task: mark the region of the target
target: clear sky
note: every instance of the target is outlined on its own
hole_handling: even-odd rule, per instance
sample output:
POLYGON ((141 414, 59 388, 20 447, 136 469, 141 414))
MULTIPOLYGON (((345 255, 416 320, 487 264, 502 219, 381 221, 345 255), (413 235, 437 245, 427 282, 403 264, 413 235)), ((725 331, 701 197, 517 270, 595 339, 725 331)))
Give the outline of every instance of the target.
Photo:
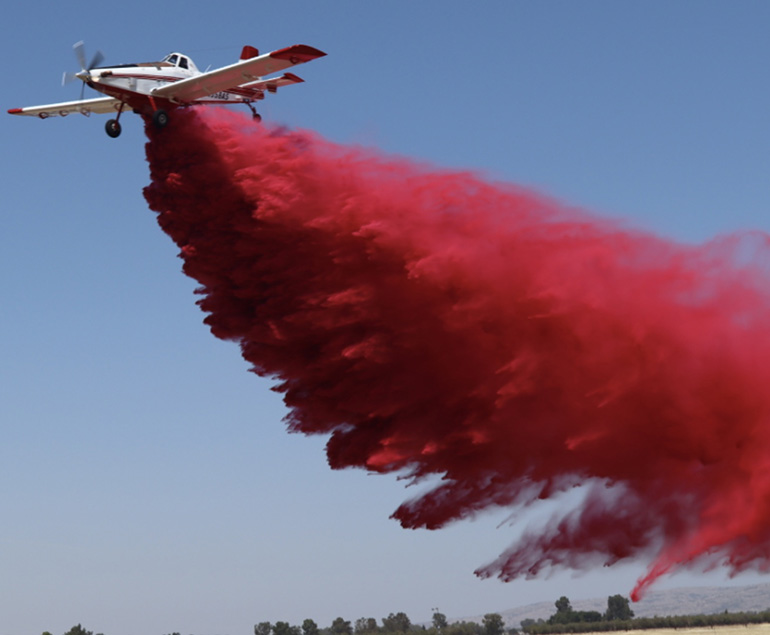
MULTIPOLYGON (((200 635, 250 633, 254 622, 351 619, 404 611, 415 621, 428 621, 435 606, 451 617, 472 616, 536 601, 627 593, 645 563, 579 575, 558 573, 545 580, 510 582, 476 580, 471 571, 497 556, 532 518, 501 525, 504 513, 432 532, 404 530, 387 517, 409 493, 394 477, 328 470, 322 440, 288 435, 281 420, 286 411, 268 383, 249 373, 236 346, 218 341, 208 332, 172 242, 160 231, 141 194, 148 177, 141 120, 128 114, 119 140, 106 137, 103 116, 41 120, 8 116, 0 113, 2 196, 0 255, 3 295, 0 304, 0 635, 62 633, 77 623, 106 635, 181 633, 200 635)), ((61 71, 78 69, 70 46, 84 38, 89 56, 101 48, 108 64, 154 60, 175 49, 190 54, 201 69, 232 63, 245 43, 265 51, 301 42, 320 48, 329 56, 296 70, 308 82, 268 96, 260 109, 266 121, 312 129, 334 141, 372 146, 441 166, 471 168, 493 179, 525 184, 565 202, 683 242, 700 243, 723 233, 745 229, 770 230, 770 89, 768 85, 770 3, 762 1, 443 1, 148 2, 9 3, 0 26, 5 109, 78 98, 79 85, 60 86, 61 71)), ((726 582, 722 571, 705 576, 678 574, 660 586, 726 582)), ((765 580, 748 574, 736 582, 765 580)))

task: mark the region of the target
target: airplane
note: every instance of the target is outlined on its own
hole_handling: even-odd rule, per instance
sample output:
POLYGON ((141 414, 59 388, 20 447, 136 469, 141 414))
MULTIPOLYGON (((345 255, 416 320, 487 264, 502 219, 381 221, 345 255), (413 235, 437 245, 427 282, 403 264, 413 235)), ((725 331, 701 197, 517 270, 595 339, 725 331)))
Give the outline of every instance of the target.
POLYGON ((250 108, 255 121, 262 121, 252 102, 264 99, 265 92, 275 93, 279 87, 304 82, 301 78, 289 72, 277 77, 264 77, 327 55, 318 49, 305 45, 295 45, 260 55, 257 49, 248 45, 243 47, 239 60, 233 64, 205 72, 200 72, 189 56, 176 52, 170 53, 160 61, 107 67, 97 66, 104 58, 98 51, 87 66, 83 42, 79 42, 73 47, 81 68, 78 73, 64 74, 63 83, 76 79, 107 96, 83 100, 82 91, 80 100, 44 105, 9 109, 8 114, 34 116, 44 119, 54 116, 65 116, 71 113, 92 114, 116 114, 105 125, 106 134, 115 139, 121 132, 120 117, 125 109, 150 117, 155 127, 161 129, 167 125, 170 112, 177 108, 207 104, 245 104, 250 108))

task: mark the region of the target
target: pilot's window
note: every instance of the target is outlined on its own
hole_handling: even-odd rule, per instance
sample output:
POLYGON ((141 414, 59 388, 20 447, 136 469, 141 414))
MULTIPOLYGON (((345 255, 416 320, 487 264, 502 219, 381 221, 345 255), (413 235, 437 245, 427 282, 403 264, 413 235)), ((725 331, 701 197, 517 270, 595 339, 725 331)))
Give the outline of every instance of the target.
POLYGON ((187 58, 183 57, 180 57, 179 61, 179 65, 181 68, 188 69, 188 62, 187 58))
POLYGON ((174 65, 176 65, 178 59, 176 55, 172 55, 168 58, 168 62, 174 65))

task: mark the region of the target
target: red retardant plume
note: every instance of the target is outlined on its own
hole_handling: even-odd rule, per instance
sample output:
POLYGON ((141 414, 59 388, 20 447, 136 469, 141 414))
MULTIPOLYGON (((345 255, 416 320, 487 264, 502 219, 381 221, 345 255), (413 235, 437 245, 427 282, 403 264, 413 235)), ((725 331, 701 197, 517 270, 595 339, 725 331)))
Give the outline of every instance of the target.
POLYGON ((698 247, 678 245, 572 209, 512 185, 492 184, 470 173, 431 168, 361 148, 335 145, 310 132, 256 126, 240 115, 177 110, 165 130, 147 129, 151 183, 144 193, 161 226, 180 247, 185 273, 201 283, 199 304, 215 337, 236 341, 256 374, 274 379, 287 404, 289 431, 328 435, 328 464, 423 479, 432 487, 400 506, 392 515, 405 527, 435 529, 494 507, 522 507, 583 485, 584 498, 538 531, 527 530, 512 547, 476 574, 509 580, 561 568, 584 569, 634 558, 652 558, 650 568, 631 593, 636 600, 657 577, 684 566, 770 569, 770 293, 760 257, 767 253, 768 236, 760 233, 723 238, 698 247))

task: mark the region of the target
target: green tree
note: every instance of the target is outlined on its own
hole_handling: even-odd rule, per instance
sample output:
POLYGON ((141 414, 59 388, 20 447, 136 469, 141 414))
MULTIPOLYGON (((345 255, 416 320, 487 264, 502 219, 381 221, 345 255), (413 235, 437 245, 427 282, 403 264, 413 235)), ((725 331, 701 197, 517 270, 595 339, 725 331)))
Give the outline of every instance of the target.
POLYGON ((371 617, 366 618, 362 617, 357 619, 355 623, 354 631, 356 635, 362 635, 366 633, 376 633, 379 631, 376 619, 371 617))
POLYGON ((319 635, 319 630, 318 626, 314 620, 308 618, 303 621, 302 626, 302 631, 303 635, 319 635))
POLYGON ((483 626, 473 622, 459 621, 461 622, 455 622, 447 626, 442 635, 483 635, 483 626))
POLYGON ((603 615, 598 611, 578 611, 573 613, 575 620, 573 621, 582 622, 601 622, 603 619, 603 615))
POLYGON ((273 625, 272 630, 273 635, 301 635, 300 628, 296 626, 292 626, 287 622, 282 621, 278 621, 273 625))
POLYGON ((497 613, 489 613, 484 615, 482 623, 484 628, 485 635, 503 635, 505 628, 504 622, 502 616, 497 613))
POLYGON ((271 635, 272 631, 272 626, 270 622, 260 622, 254 626, 254 635, 271 635))
POLYGON ((442 613, 436 608, 433 613, 432 620, 433 627, 442 632, 448 625, 446 615, 442 613))
POLYGON ((396 632, 405 633, 411 629, 411 622, 408 616, 403 612, 398 613, 390 613, 387 618, 382 618, 383 629, 388 632, 396 632))
POLYGON ((352 635, 353 630, 352 629, 350 621, 345 620, 341 617, 337 617, 332 623, 330 630, 332 634, 339 635, 352 635))
POLYGON ((81 626, 81 624, 77 624, 77 625, 73 627, 68 631, 63 635, 93 635, 93 631, 88 631, 81 626))
POLYGON ((570 601, 566 596, 562 596, 555 602, 555 606, 557 610, 557 614, 562 614, 569 613, 573 611, 570 601))
POLYGON ((577 621, 576 615, 572 608, 569 599, 565 596, 561 596, 555 603, 556 611, 548 620, 548 624, 565 624, 577 621))
POLYGON ((634 618, 634 613, 629 604, 629 599, 626 598, 619 594, 608 597, 608 606, 604 616, 605 620, 611 621, 614 620, 628 620, 634 618))

